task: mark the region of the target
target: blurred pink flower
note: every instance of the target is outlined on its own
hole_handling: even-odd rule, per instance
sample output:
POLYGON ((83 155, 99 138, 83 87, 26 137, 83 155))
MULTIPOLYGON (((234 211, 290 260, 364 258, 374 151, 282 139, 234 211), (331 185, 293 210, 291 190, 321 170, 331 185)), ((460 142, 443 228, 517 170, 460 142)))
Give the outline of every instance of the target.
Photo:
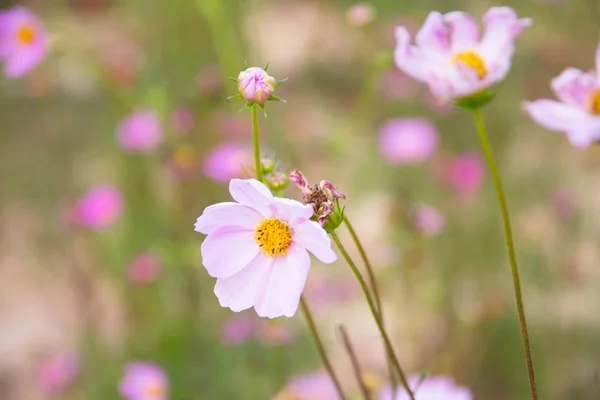
POLYGON ((568 219, 572 217, 577 210, 578 206, 575 194, 567 189, 563 188, 559 188, 554 191, 552 198, 552 201, 555 213, 559 218, 564 219, 568 219))
POLYGON ((6 10, 0 11, 0 60, 5 61, 4 71, 6 76, 10 78, 15 78, 23 76, 33 70, 45 56, 48 50, 48 36, 41 22, 36 15, 26 8, 21 6, 16 6, 6 10))
POLYGON ((168 400, 168 379, 162 368, 158 365, 153 363, 139 362, 128 363, 125 369, 125 375, 119 385, 119 394, 128 400, 168 400))
POLYGON ((79 372, 79 366, 77 360, 72 356, 64 354, 60 354, 49 359, 42 363, 38 371, 38 384, 43 391, 48 394, 56 394, 64 390, 73 383, 79 372))
POLYGON ((438 235, 443 229, 445 221, 444 215, 436 208, 429 205, 421 204, 413 208, 412 215, 412 222, 419 231, 426 236, 431 237, 438 235))
POLYGON ((326 277, 325 278, 309 280, 305 289, 304 295, 309 302, 318 305, 318 307, 324 307, 342 302, 355 297, 360 293, 359 288, 354 280, 338 279, 326 277))
POLYGON ((491 7, 484 16, 483 20, 486 27, 485 32, 481 38, 478 25, 468 13, 456 11, 443 15, 436 11, 431 12, 416 36, 416 46, 410 44, 411 36, 408 30, 403 26, 396 28, 396 47, 394 55, 395 62, 399 69, 415 79, 427 83, 431 91, 436 97, 444 99, 458 99, 478 93, 502 81, 510 69, 512 56, 514 51, 514 41, 523 29, 532 23, 531 19, 518 19, 514 10, 508 7, 491 7))
POLYGON ((153 150, 161 143, 163 135, 162 128, 159 116, 154 110, 146 108, 139 108, 128 115, 120 122, 117 128, 117 139, 122 148, 128 151, 137 152, 148 152, 153 150))
POLYGON ((523 107, 533 120, 547 129, 555 131, 564 132, 572 145, 576 147, 588 147, 591 143, 600 140, 600 43, 596 50, 596 71, 592 73, 587 73, 575 68, 570 67, 564 70, 559 76, 552 80, 551 87, 560 101, 545 99, 528 102, 524 102, 523 107))
POLYGON ((202 95, 211 95, 221 90, 222 88, 222 73, 221 68, 217 65, 207 65, 199 72, 195 79, 195 83, 202 95))
POLYGON ((252 67, 240 72, 238 79, 238 88, 239 92, 246 101, 262 105, 266 103, 268 99, 272 96, 276 85, 276 80, 263 69, 258 67, 252 67))
POLYGON ((81 196, 77 202, 74 209, 74 221, 80 225, 92 229, 101 229, 106 228, 115 223, 121 217, 123 210, 123 198, 121 193, 116 187, 108 185, 100 185, 91 189, 81 196))
POLYGON ((180 179, 185 179, 193 177, 199 168, 199 161, 194 148, 188 145, 181 145, 175 148, 168 162, 170 170, 174 177, 180 179))
POLYGON ((253 337, 256 331, 259 321, 255 315, 246 313, 237 315, 233 315, 226 320, 222 327, 222 337, 225 342, 233 345, 237 345, 245 342, 253 337))
POLYGON ((436 127, 426 119, 420 118, 403 119, 395 118, 387 121, 380 130, 379 139, 379 147, 382 154, 390 161, 398 165, 405 165, 419 163, 423 162, 431 157, 437 149, 438 143, 438 133, 436 127))
POLYGON ((482 156, 477 153, 467 152, 452 158, 445 169, 447 182, 460 197, 471 197, 478 193, 484 183, 486 175, 486 166, 482 156))
POLYGON ((325 372, 314 372, 298 376, 291 380, 285 388, 277 395, 272 399, 275 400, 300 399, 321 400, 339 400, 340 398, 335 386, 329 375, 325 372))
MULTIPOLYGON (((473 396, 467 387, 457 386, 452 378, 444 376, 439 376, 423 377, 420 375, 414 375, 408 378, 409 386, 415 396, 415 400, 472 400, 473 396)), ((409 400, 409 397, 402 385, 397 388, 395 397, 393 397, 391 388, 389 386, 380 391, 379 400, 409 400)))
POLYGON ((293 326, 285 322, 269 320, 263 320, 261 324, 258 327, 256 334, 259 340, 260 340, 266 344, 273 346, 281 346, 289 344, 294 340, 296 331, 293 326))
POLYGON ((228 182, 230 179, 244 177, 249 175, 247 171, 252 168, 253 162, 252 155, 249 149, 245 146, 232 142, 226 142, 216 146, 204 160, 204 172, 207 177, 218 182, 228 182))
POLYGON ((380 83, 380 90, 385 97, 391 100, 407 100, 413 98, 418 92, 419 88, 413 79, 412 79, 402 72, 397 69, 391 69, 382 75, 380 83))
POLYGON ((194 129, 195 123, 195 118, 193 113, 191 109, 186 107, 180 107, 173 110, 171 114, 171 126, 174 132, 178 134, 186 134, 190 132, 194 129))
POLYGON ((221 305, 237 312, 254 307, 259 316, 272 318, 283 316, 292 317, 296 312, 311 264, 307 249, 323 262, 332 263, 338 258, 331 248, 331 239, 318 223, 310 220, 314 212, 312 207, 294 200, 274 197, 265 185, 254 179, 232 179, 229 188, 232 197, 237 203, 219 203, 206 208, 195 224, 195 230, 208 235, 201 247, 203 263, 209 274, 217 279, 214 291, 221 305))
POLYGON ((161 261, 155 254, 150 251, 144 251, 136 256, 129 265, 128 270, 128 275, 129 279, 132 283, 140 285, 147 284, 155 280, 161 269, 161 261))
POLYGON ((348 24, 358 27, 362 27, 370 23, 374 20, 375 16, 375 10, 371 4, 366 2, 362 2, 353 5, 349 8, 346 14, 346 20, 348 24))

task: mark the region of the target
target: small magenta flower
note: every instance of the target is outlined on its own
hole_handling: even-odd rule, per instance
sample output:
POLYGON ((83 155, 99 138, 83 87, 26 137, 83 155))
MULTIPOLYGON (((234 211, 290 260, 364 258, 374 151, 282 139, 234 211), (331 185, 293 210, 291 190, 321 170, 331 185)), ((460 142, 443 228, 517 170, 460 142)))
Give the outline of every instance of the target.
POLYGON ((302 173, 298 170, 294 170, 289 175, 289 180, 295 183, 301 191, 304 203, 312 206, 315 215, 316 215, 321 226, 325 226, 328 221, 332 217, 339 217, 340 221, 331 221, 338 225, 333 229, 340 225, 336 222, 341 222, 341 210, 337 210, 337 199, 345 199, 345 195, 338 190, 330 181, 323 180, 317 185, 310 185, 302 173), (334 215, 335 211, 339 211, 339 215, 334 215))
POLYGON ((485 31, 481 38, 478 25, 468 13, 456 11, 443 15, 438 12, 431 12, 416 36, 416 45, 410 45, 411 38, 408 29, 399 26, 396 30, 396 46, 394 57, 397 67, 413 78, 427 84, 435 97, 445 100, 453 100, 462 105, 478 106, 490 99, 492 94, 488 90, 503 80, 509 71, 514 50, 514 41, 523 29, 532 23, 530 18, 518 19, 513 9, 506 7, 491 7, 484 16, 485 31))
POLYGON ((486 165, 481 155, 477 153, 467 152, 453 158, 445 168, 446 178, 447 182, 457 195, 464 198, 468 198, 474 196, 481 188, 485 180, 486 174, 486 165))
POLYGON ((303 399, 318 400, 340 400, 339 394, 330 376, 325 372, 313 372, 298 376, 291 380, 281 392, 272 399, 274 400, 303 399))
POLYGON ((229 186, 230 194, 236 202, 220 203, 207 207, 195 223, 195 230, 208 235, 201 247, 203 263, 210 276, 217 278, 214 291, 221 305, 237 312, 253 307, 259 316, 271 318, 282 316, 292 317, 296 312, 311 264, 307 249, 324 263, 332 263, 338 258, 331 248, 330 238, 320 225, 310 220, 314 212, 312 207, 294 200, 274 197, 265 185, 254 179, 232 179, 229 186))
POLYGON ((180 107, 173 110, 171 114, 170 120, 171 126, 174 132, 178 134, 186 134, 190 132, 194 129, 195 123, 195 118, 192 110, 186 107, 180 107))
POLYGON ((61 354, 50 358, 41 364, 38 373, 38 383, 43 392, 51 395, 56 394, 61 392, 71 385, 76 378, 79 372, 79 364, 75 358, 66 354, 61 354))
POLYGON ((273 94, 277 83, 275 79, 267 73, 265 69, 257 67, 252 67, 240 72, 238 79, 238 91, 247 102, 263 105, 266 103, 273 94))
POLYGON ((161 143, 163 136, 162 126, 159 116, 154 110, 146 108, 141 108, 134 111, 124 118, 119 124, 117 128, 117 140, 123 149, 132 152, 149 152, 155 149, 161 143))
POLYGON ((48 50, 48 36, 41 22, 36 15, 26 8, 21 6, 16 6, 4 11, 0 11, 0 60, 5 61, 4 71, 6 76, 10 78, 18 78, 32 71, 40 62, 45 56, 48 50))
POLYGON ((131 282, 138 285, 144 285, 153 282, 161 271, 161 261, 155 254, 150 251, 144 251, 136 256, 131 262, 128 267, 128 277, 131 282))
POLYGON ((360 27, 365 26, 369 24, 374 20, 375 16, 375 9, 370 3, 362 2, 352 5, 348 10, 346 14, 346 19, 347 23, 353 26, 360 27))
MULTIPOLYGON (((473 396, 467 387, 457 386, 452 378, 444 376, 438 376, 424 377, 420 375, 414 375, 408 378, 409 386, 413 391, 415 396, 415 400, 472 400, 473 396)), ((379 400, 409 400, 409 397, 402 385, 397 388, 395 397, 393 397, 391 388, 389 386, 380 391, 379 400)))
POLYGON ((438 133, 436 128, 429 120, 422 118, 417 118, 403 119, 395 118, 387 121, 380 130, 379 139, 379 147, 382 154, 392 163, 403 166, 412 164, 421 163, 428 159, 436 152, 438 145, 438 133))
POLYGON ((75 206, 73 219, 76 223, 87 228, 99 230, 109 227, 119 220, 123 211, 123 198, 121 193, 116 187, 109 185, 100 185, 91 189, 80 197, 75 206))
POLYGON ((559 76, 552 80, 551 87, 560 101, 544 99, 524 103, 523 107, 533 120, 547 129, 565 133, 569 141, 573 146, 583 148, 588 147, 591 143, 600 140, 600 43, 596 50, 596 71, 592 73, 587 73, 575 68, 570 67, 564 70, 559 76))
POLYGON ((233 142, 226 142, 219 145, 212 150, 204 160, 203 170, 206 176, 215 181, 220 182, 228 182, 233 178, 248 177, 248 172, 253 164, 253 160, 251 152, 246 146, 233 142))
POLYGON ((158 364, 143 362, 133 362, 128 364, 125 369, 125 375, 119 385, 119 394, 128 400, 168 400, 168 379, 162 368, 158 364))
POLYGON ((437 236, 443 229, 445 221, 444 215, 436 208, 432 206, 424 204, 422 204, 415 207, 412 213, 412 222, 415 228, 427 237, 437 236))

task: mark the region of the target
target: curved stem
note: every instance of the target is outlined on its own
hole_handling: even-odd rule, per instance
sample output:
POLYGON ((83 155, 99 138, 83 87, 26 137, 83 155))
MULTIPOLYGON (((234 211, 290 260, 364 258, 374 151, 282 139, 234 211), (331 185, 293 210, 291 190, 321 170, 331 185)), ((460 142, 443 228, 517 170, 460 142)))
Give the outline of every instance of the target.
POLYGON ((385 344, 388 354, 399 377, 403 386, 409 395, 410 400, 415 400, 414 394, 412 393, 405 375, 400 365, 388 335, 383 326, 382 321, 377 311, 376 306, 369 291, 366 283, 360 272, 342 244, 335 232, 331 232, 330 234, 346 261, 349 265, 354 273, 365 295, 370 309, 385 344))
POLYGON ((345 396, 343 392, 342 388, 330 362, 327 355, 322 341, 319 335, 311 313, 309 308, 303 296, 301 296, 300 300, 300 304, 305 317, 319 353, 323 363, 329 374, 336 388, 341 400, 345 400, 345 396))
POLYGON ((260 149, 258 127, 257 108, 256 104, 251 107, 252 119, 253 137, 254 159, 255 164, 256 176, 257 180, 262 182, 263 180, 261 165, 260 154, 260 149))
POLYGON ((489 141, 487 135, 483 118, 480 109, 474 109, 473 112, 475 123, 480 141, 490 170, 493 178, 499 202, 504 225, 505 235, 512 272, 515 296, 524 346, 532 399, 537 400, 537 391, 529 337, 526 321, 522 295, 520 277, 515 252, 512 231, 508 209, 502 183, 497 168, 489 141))

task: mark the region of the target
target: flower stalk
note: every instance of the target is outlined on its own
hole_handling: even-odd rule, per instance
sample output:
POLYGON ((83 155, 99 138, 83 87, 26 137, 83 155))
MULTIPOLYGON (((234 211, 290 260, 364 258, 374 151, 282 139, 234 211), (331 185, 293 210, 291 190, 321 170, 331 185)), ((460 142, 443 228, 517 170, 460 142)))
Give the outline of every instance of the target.
POLYGON ((257 106, 253 105, 251 108, 252 119, 253 141, 254 156, 254 160, 256 175, 257 180, 263 182, 263 177, 261 165, 260 148, 258 128, 257 106))

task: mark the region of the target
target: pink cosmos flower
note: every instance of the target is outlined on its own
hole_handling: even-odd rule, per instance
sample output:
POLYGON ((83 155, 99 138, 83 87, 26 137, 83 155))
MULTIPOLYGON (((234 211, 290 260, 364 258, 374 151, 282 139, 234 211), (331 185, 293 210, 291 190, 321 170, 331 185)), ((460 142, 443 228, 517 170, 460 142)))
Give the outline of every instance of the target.
POLYGON ((161 268, 161 261, 156 255, 149 251, 145 251, 137 255, 129 265, 128 270, 128 275, 129 279, 132 283, 141 285, 150 283, 150 282, 154 281, 160 272, 161 268))
POLYGON ((367 25, 373 21, 375 17, 375 11, 372 5, 368 3, 361 2, 353 5, 348 10, 346 15, 346 19, 349 24, 358 27, 362 27, 367 25))
POLYGON ((26 8, 21 6, 17 6, 0 12, 0 60, 5 61, 4 71, 6 76, 10 78, 15 78, 23 76, 33 70, 45 56, 48 50, 48 36, 41 22, 36 15, 26 8))
POLYGON ((158 365, 153 363, 139 362, 128 363, 125 369, 125 375, 119 385, 119 394, 128 400, 168 400, 168 379, 162 368, 158 365))
POLYGON ((232 142, 227 142, 221 144, 214 148, 204 160, 204 172, 207 177, 218 182, 227 182, 233 178, 238 178, 248 176, 247 170, 252 169, 252 156, 250 150, 245 146, 232 142))
POLYGON ((432 123, 425 119, 421 118, 401 119, 395 118, 387 121, 380 130, 379 139, 379 147, 382 154, 390 161, 398 165, 406 165, 420 163, 431 157, 437 149, 438 143, 438 133, 436 128, 432 123))
POLYGON ((412 222, 417 229, 426 236, 431 237, 438 235, 443 229, 445 221, 444 215, 436 208, 425 204, 422 204, 415 207, 412 214, 412 222))
POLYGON ((186 134, 190 132, 194 129, 195 123, 195 118, 192 110, 186 107, 180 107, 173 110, 171 114, 171 126, 174 132, 178 134, 186 134))
MULTIPOLYGON (((466 388, 461 386, 457 386, 452 378, 444 376, 439 376, 423 377, 419 375, 414 375, 408 378, 409 386, 413 391, 416 400, 472 400, 472 393, 466 388)), ((393 397, 391 388, 389 386, 380 391, 379 400, 409 400, 409 397, 402 385, 397 388, 395 397, 393 397)))
POLYGON ((573 146, 582 148, 587 147, 593 142, 600 140, 600 43, 596 51, 596 72, 587 73, 575 68, 570 67, 564 70, 559 76, 552 80, 551 87, 560 101, 544 99, 524 103, 523 107, 533 120, 547 129, 566 133, 568 139, 573 146))
POLYGON ((346 300, 356 297, 359 293, 359 288, 354 280, 346 280, 330 278, 323 278, 310 280, 308 281, 305 291, 305 297, 310 303, 314 303, 321 308, 340 303, 346 300))
POLYGON ((259 322, 255 315, 244 313, 245 314, 234 315, 228 318, 222 326, 222 338, 226 343, 234 345, 242 344, 253 337, 257 329, 259 322))
POLYGON ((246 70, 241 72, 238 77, 238 88, 239 92, 246 101, 264 105, 268 99, 272 96, 276 85, 276 80, 263 69, 258 67, 251 67, 246 70))
POLYGON ((396 29, 396 47, 394 55, 395 62, 399 69, 415 79, 426 83, 435 96, 445 100, 460 99, 480 92, 502 81, 509 71, 514 50, 514 41, 523 29, 532 23, 531 19, 518 19, 514 10, 508 7, 491 7, 484 16, 485 31, 481 39, 478 25, 468 13, 456 11, 443 15, 438 12, 431 12, 416 36, 416 46, 410 44, 411 38, 408 30, 401 26, 396 29))
POLYGON ((453 158, 445 169, 447 183, 451 186, 458 195, 462 197, 471 197, 477 193, 481 188, 485 180, 486 174, 486 166, 482 156, 477 153, 467 152, 453 158))
POLYGON ((80 197, 75 206, 73 219, 78 224, 91 229, 101 229, 106 228, 115 223, 121 217, 123 210, 123 200, 121 192, 115 187, 110 185, 100 185, 91 189, 80 197))
POLYGON ((60 354, 45 361, 40 367, 38 374, 38 384, 43 391, 48 394, 56 394, 62 391, 72 384, 79 372, 79 366, 77 360, 72 356, 64 354, 60 354))
POLYGON ((221 305, 237 312, 253 307, 259 316, 271 318, 282 316, 292 317, 296 312, 311 264, 307 249, 324 263, 333 263, 337 257, 331 248, 330 238, 318 223, 310 220, 314 212, 312 207, 294 200, 274 197, 265 185, 254 179, 232 179, 228 188, 236 203, 219 203, 206 208, 195 224, 195 230, 208 235, 201 247, 203 263, 209 274, 217 279, 214 291, 221 305))
POLYGON ((339 400, 340 398, 335 386, 329 375, 325 372, 313 372, 307 374, 301 375, 290 381, 283 391, 274 397, 273 400, 301 399, 320 400, 339 400))
POLYGON ((159 116, 154 110, 146 108, 141 108, 134 111, 124 118, 119 124, 117 128, 117 139, 122 148, 128 151, 135 152, 149 152, 155 149, 161 143, 163 135, 162 128, 159 116))

